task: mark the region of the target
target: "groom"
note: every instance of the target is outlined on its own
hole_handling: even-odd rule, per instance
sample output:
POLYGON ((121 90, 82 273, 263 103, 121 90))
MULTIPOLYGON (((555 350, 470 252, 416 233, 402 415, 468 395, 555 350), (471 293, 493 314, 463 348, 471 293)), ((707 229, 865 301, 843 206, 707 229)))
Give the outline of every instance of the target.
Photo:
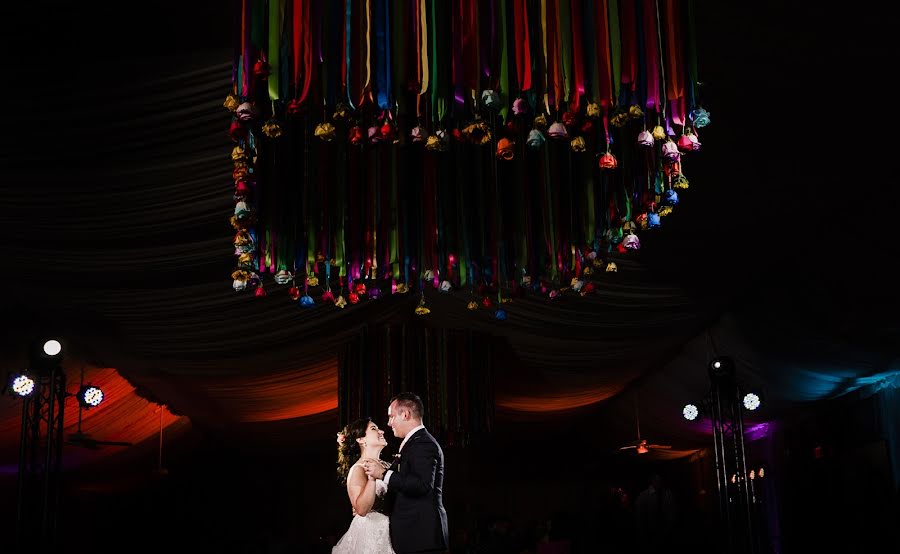
POLYGON ((386 471, 381 464, 366 462, 364 466, 367 474, 386 483, 388 494, 393 496, 393 510, 390 516, 390 534, 393 547, 398 554, 434 552, 446 552, 449 547, 447 517, 442 501, 442 490, 444 467, 443 451, 435 439, 422 425, 424 407, 420 398, 412 393, 401 393, 393 398, 388 408, 388 425, 396 436, 403 439, 393 465, 386 471))

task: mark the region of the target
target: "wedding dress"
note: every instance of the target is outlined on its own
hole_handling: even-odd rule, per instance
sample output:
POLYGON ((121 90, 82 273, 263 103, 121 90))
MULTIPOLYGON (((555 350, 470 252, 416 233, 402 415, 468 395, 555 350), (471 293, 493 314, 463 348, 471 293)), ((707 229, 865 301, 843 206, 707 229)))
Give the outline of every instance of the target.
MULTIPOLYGON (((387 486, 380 478, 376 483, 376 500, 371 510, 364 516, 354 515, 349 528, 332 550, 332 554, 395 554, 391 544, 389 529, 389 517, 382 512, 384 503, 384 496, 387 491, 387 486)), ((351 472, 357 467, 362 467, 361 463, 351 467, 351 472)))

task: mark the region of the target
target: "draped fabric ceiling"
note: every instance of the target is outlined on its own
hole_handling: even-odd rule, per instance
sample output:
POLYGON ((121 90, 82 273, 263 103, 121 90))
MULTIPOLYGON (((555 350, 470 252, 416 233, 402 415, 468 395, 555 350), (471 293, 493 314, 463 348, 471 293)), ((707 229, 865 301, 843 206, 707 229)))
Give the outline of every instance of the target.
MULTIPOLYGON (((274 295, 257 299, 234 293, 226 279, 233 265, 230 145, 222 99, 232 86, 228 49, 187 51, 174 48, 168 51, 92 60, 49 76, 39 64, 22 63, 16 104, 3 145, 4 248, 9 282, 1 303, 10 331, 2 337, 4 371, 20 365, 27 339, 48 329, 67 340, 71 384, 82 363, 109 391, 109 401, 84 421, 95 438, 151 443, 159 429, 159 403, 165 406, 163 426, 191 424, 225 434, 235 429, 297 431, 297 441, 330 432, 337 420, 337 349, 367 325, 415 320, 416 297, 402 295, 345 309, 304 311, 274 295)), ((845 252, 859 264, 875 268, 885 257, 882 247, 853 240, 823 223, 839 209, 816 197, 810 209, 826 215, 792 230, 789 244, 760 247, 760 234, 778 243, 779 223, 796 220, 796 210, 810 201, 793 183, 824 178, 774 156, 758 159, 753 172, 736 171, 743 138, 739 123, 750 82, 766 91, 755 79, 764 71, 776 71, 780 52, 738 46, 749 37, 733 33, 750 13, 721 13, 709 5, 698 17, 698 44, 718 44, 733 57, 707 55, 705 76, 719 86, 711 101, 717 124, 708 130, 703 160, 694 164, 692 195, 656 236, 646 239, 641 254, 615 259, 619 272, 602 276, 595 296, 555 302, 533 296, 513 301, 506 322, 466 310, 464 295, 429 295, 430 317, 418 324, 472 329, 495 336, 509 346, 509 363, 497 370, 496 402, 499 422, 537 421, 599 409, 626 423, 609 433, 610 445, 633 438, 631 421, 637 396, 643 431, 687 451, 707 444, 703 431, 679 421, 680 405, 706 391, 705 363, 715 354, 733 354, 741 377, 766 387, 775 405, 769 417, 807 401, 833 397, 900 370, 888 279, 867 269, 860 285, 841 269, 833 251, 845 252)), ((19 412, 5 396, 0 403, 4 467, 14 464, 19 412)), ((771 153, 783 146, 773 137, 771 153)))

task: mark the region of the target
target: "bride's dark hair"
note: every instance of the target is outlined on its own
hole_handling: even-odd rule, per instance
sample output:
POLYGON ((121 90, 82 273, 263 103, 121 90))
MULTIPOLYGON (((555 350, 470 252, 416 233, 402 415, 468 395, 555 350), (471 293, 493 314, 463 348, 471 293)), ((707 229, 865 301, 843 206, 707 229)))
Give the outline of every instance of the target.
POLYGON ((361 418, 345 426, 338 434, 338 448, 337 473, 341 483, 346 484, 347 476, 352 465, 358 461, 361 456, 361 450, 357 439, 364 437, 372 420, 369 418, 361 418), (343 440, 339 439, 343 436, 343 440))

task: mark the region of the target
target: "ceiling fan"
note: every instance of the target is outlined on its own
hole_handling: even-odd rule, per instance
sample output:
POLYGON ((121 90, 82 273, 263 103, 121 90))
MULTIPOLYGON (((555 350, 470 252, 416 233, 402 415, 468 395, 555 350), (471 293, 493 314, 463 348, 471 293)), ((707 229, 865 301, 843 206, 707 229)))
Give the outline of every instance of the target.
POLYGON ((620 451, 635 449, 637 454, 646 454, 653 450, 665 450, 673 448, 669 445, 649 444, 647 440, 641 438, 640 425, 637 397, 635 397, 635 413, 637 432, 637 440, 633 441, 627 445, 619 448, 620 451))
MULTIPOLYGON (((81 402, 78 402, 78 417, 77 430, 69 435, 65 443, 70 445, 82 447, 93 450, 99 450, 101 446, 132 446, 134 443, 122 441, 105 441, 92 438, 89 434, 82 432, 81 427, 83 406, 81 402)), ((84 382, 84 369, 82 366, 81 375, 81 385, 83 388, 84 382)))

